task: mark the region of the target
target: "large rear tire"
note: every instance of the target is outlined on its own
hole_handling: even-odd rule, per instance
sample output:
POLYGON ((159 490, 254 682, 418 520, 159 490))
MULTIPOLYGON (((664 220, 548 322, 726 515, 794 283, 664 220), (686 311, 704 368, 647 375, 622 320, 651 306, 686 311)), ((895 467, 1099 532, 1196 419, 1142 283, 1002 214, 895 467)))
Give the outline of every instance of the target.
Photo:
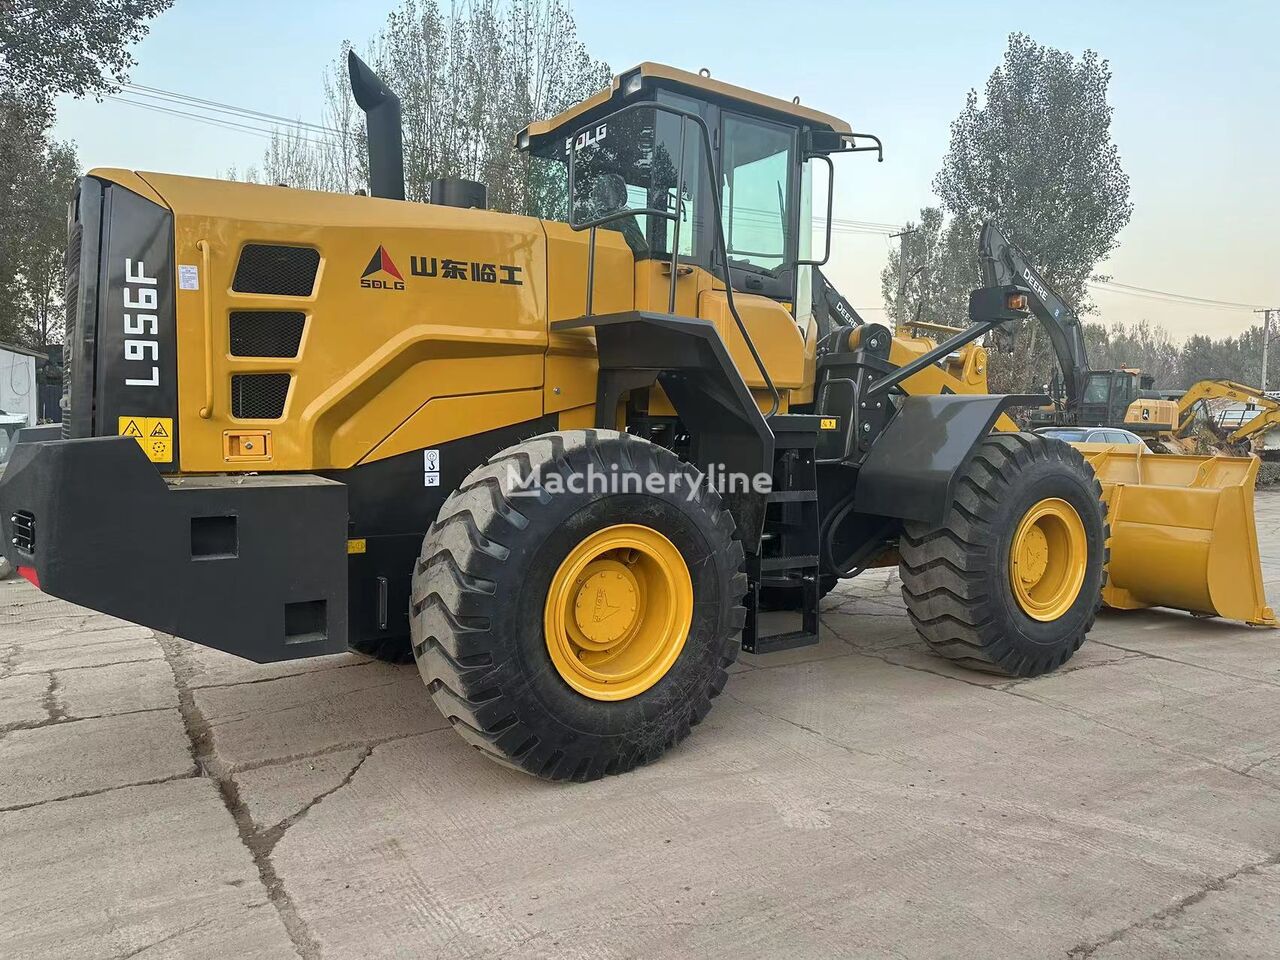
POLYGON ((733 538, 734 521, 694 468, 664 448, 614 430, 551 433, 507 449, 471 473, 445 503, 427 536, 415 570, 410 614, 414 655, 434 701, 458 732, 484 755, 545 779, 586 781, 652 761, 687 736, 722 690, 740 642, 746 586, 742 545, 733 538), (671 477, 660 491, 617 478, 671 477), (614 488, 605 492, 589 483, 591 474, 614 478, 614 488))
POLYGON ((907 609, 920 635, 937 654, 980 670, 1026 678, 1054 670, 1069 659, 1082 644, 1100 607, 1106 557, 1107 525, 1100 484, 1079 452, 1061 441, 1029 434, 997 434, 986 438, 957 482, 954 500, 940 528, 907 522, 900 544, 902 589, 907 609))

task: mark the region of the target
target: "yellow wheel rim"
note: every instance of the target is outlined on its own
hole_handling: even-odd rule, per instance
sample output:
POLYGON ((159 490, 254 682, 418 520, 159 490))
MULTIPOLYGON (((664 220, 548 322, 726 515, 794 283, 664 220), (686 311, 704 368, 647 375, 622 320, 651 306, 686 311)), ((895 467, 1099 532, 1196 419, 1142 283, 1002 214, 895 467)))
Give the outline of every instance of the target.
POLYGON ((1075 602, 1084 581, 1087 565, 1087 544, 1084 525, 1075 509, 1063 499, 1047 498, 1033 505, 1019 522, 1010 550, 1010 582, 1018 605, 1030 618, 1046 622, 1056 620, 1065 614, 1075 602))
POLYGON ((688 568, 678 549, 664 536, 651 528, 634 524, 618 524, 595 532, 572 549, 553 576, 545 603, 544 628, 549 655, 560 676, 575 690, 592 699, 614 701, 631 698, 650 688, 664 676, 681 653, 691 626, 694 593, 688 568))

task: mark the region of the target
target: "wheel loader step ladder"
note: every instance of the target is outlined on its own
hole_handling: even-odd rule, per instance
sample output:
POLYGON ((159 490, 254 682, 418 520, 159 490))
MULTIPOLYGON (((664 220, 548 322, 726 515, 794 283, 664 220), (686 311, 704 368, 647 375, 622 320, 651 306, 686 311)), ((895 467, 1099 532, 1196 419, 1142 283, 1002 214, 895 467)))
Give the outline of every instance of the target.
POLYGON ((787 490, 783 491, 775 490, 767 495, 767 501, 771 503, 790 503, 812 501, 817 501, 817 490, 787 490))
POLYGON ((819 520, 816 483, 815 451, 819 425, 818 416, 775 416, 769 421, 775 435, 775 458, 772 492, 766 497, 766 515, 760 552, 747 557, 750 598, 742 639, 743 650, 757 655, 816 644, 820 639, 819 612, 819 520), (798 593, 798 602, 785 610, 765 612, 759 611, 761 589, 789 594, 798 593))
MULTIPOLYGON (((759 568, 761 572, 789 571, 815 569, 818 565, 818 555, 776 556, 759 559, 759 568)), ((789 526, 799 526, 799 524, 789 524, 789 526)))

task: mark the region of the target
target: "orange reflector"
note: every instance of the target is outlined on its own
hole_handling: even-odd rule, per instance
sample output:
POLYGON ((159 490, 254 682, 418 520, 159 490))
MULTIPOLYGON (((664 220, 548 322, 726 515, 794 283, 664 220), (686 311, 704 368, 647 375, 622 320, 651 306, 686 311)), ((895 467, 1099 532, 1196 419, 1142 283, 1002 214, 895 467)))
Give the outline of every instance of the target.
POLYGON ((1007 298, 1007 308, 1013 310, 1026 310, 1028 306, 1027 296, 1023 294, 1010 294, 1007 298))

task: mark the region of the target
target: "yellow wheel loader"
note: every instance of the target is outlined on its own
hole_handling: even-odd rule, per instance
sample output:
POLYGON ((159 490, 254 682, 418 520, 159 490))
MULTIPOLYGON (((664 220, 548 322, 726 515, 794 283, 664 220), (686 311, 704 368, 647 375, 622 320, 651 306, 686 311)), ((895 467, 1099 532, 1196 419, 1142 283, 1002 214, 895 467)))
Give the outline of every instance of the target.
POLYGON ((1005 410, 1046 398, 986 395, 982 333, 1023 318, 1024 293, 995 287, 974 293, 973 326, 938 345, 815 308, 811 208, 812 175, 833 172, 832 156, 880 149, 878 141, 817 110, 660 65, 644 63, 570 111, 519 133, 539 218, 488 212, 481 184, 435 181, 429 205, 404 201, 398 100, 353 56, 353 92, 367 115, 371 196, 344 196, 124 170, 94 170, 79 181, 68 221, 66 413, 61 427, 23 431, 0 485, 3 555, 45 592, 260 663, 356 649, 388 660, 415 659, 432 698, 459 733, 486 755, 543 778, 589 780, 658 758, 706 715, 739 648, 762 654, 819 641, 819 595, 836 579, 898 554, 907 608, 923 639, 942 656, 1011 676, 1034 676, 1062 665, 1082 643, 1100 604, 1108 532, 1101 486, 1081 453, 1055 440, 1014 432, 1005 410))

